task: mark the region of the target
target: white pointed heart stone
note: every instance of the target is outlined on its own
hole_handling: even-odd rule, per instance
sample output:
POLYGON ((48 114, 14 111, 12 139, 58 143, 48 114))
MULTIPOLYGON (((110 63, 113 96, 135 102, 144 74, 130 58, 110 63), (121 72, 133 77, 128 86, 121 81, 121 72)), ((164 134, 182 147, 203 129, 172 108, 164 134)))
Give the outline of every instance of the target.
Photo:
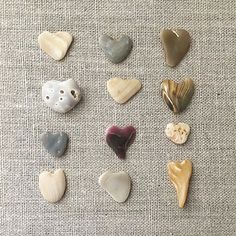
POLYGON ((117 78, 113 78, 107 81, 107 89, 113 99, 118 103, 122 104, 126 102, 133 96, 141 89, 141 83, 139 80, 135 79, 125 79, 117 78))
POLYGON ((176 124, 172 123, 168 123, 166 128, 165 131, 166 136, 173 142, 177 144, 184 144, 187 140, 190 132, 190 128, 188 124, 184 123, 180 123, 176 124))
POLYGON ((52 80, 45 83, 42 87, 42 97, 48 107, 52 108, 55 111, 61 113, 65 113, 74 108, 81 98, 81 95, 78 84, 72 79, 71 79, 64 81, 60 81, 52 80))
POLYGON ((53 203, 58 201, 63 197, 66 187, 66 180, 65 175, 62 169, 58 169, 53 173, 46 171, 42 172, 39 176, 39 187, 40 191, 43 196, 43 198, 49 202, 53 203))
POLYGON ((99 183, 101 187, 105 189, 108 193, 115 201, 120 203, 125 202, 129 195, 131 187, 131 180, 129 176, 126 172, 122 171, 115 173, 114 173, 110 171, 106 171, 106 172, 102 174, 99 178, 99 183))
POLYGON ((64 58, 73 39, 72 37, 69 33, 60 31, 55 33, 51 33, 47 31, 45 31, 39 35, 38 38, 38 42, 41 49, 55 60, 60 60, 64 58))

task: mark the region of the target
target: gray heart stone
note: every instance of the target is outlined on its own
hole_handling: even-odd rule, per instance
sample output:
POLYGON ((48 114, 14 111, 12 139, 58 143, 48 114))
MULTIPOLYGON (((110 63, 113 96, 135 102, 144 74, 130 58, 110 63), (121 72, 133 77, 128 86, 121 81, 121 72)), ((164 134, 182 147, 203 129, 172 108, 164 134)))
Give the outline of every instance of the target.
POLYGON ((114 63, 117 64, 123 61, 129 54, 132 48, 132 42, 130 38, 126 35, 122 35, 119 39, 114 39, 111 37, 105 34, 101 36, 99 40, 99 44, 101 48, 104 52, 108 59, 114 63))
POLYGON ((52 134, 51 132, 47 132, 43 134, 42 134, 40 138, 45 149, 51 154, 56 157, 58 157, 62 156, 65 152, 67 148, 68 140, 68 136, 67 134, 63 132, 58 132, 60 133, 52 134))

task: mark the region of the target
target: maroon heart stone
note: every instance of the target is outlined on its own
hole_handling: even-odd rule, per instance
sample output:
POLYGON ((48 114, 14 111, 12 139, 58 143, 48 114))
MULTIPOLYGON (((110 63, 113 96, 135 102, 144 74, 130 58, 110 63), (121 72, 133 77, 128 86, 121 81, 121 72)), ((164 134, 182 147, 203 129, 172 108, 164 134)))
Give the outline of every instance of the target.
POLYGON ((132 126, 128 126, 124 128, 120 128, 116 126, 112 126, 106 130, 106 141, 107 143, 113 150, 120 159, 125 159, 127 149, 133 142, 135 138, 136 134, 136 129, 132 126))

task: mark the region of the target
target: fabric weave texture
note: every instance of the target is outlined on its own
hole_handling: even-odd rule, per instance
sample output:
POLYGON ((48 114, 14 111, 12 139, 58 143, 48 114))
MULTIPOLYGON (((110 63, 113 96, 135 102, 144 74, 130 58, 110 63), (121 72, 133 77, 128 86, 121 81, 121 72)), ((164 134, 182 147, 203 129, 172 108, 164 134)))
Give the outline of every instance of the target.
POLYGON ((61 235, 66 236, 77 235, 120 236, 134 235, 147 236, 158 235, 193 236, 236 236, 236 128, 235 124, 236 114, 236 43, 236 1, 232 0, 135 0, 9 0, 0 0, 0 115, 0 235, 6 236, 25 235, 61 235), (74 78, 81 86, 83 98, 74 110, 65 114, 59 114, 54 112, 43 103, 41 96, 41 88, 43 83, 49 80, 64 80, 74 78), (174 115, 163 102, 160 93, 160 84, 163 79, 171 79, 178 81, 191 76, 195 83, 195 93, 191 103, 185 111, 179 115, 174 115), (177 67, 173 69, 166 66, 159 36, 161 28, 185 28, 192 37, 191 47, 186 56, 177 67), (184 209, 178 208, 175 190, 167 177, 167 164, 169 160, 181 160, 190 158, 193 163, 193 171, 187 203, 184 209), (38 189, 38 175, 45 170, 53 170, 58 168, 64 169, 67 180, 67 189, 64 197, 58 204, 50 204, 44 201, 38 189), (119 171, 123 170, 129 173, 132 180, 132 191, 127 201, 122 204, 116 203, 98 184, 98 177, 107 170, 119 171), (51 32, 66 31, 73 35, 74 40, 65 59, 59 62, 55 61, 40 50, 37 41, 38 34, 46 30, 51 32), (120 126, 132 125, 138 129, 136 139, 128 151, 126 161, 119 160, 105 142, 105 129, 114 124, 120 126), (108 61, 98 45, 99 36, 104 33, 116 37, 126 33, 133 41, 133 49, 130 55, 123 63, 115 65, 108 61), (106 81, 112 77, 135 78, 142 81, 143 89, 125 105, 116 104, 106 91, 106 81), (65 131, 70 137, 68 150, 65 156, 56 159, 47 153, 38 137, 45 131, 65 131), (185 145, 177 146, 167 139, 164 132, 166 125, 171 122, 187 122, 191 128, 189 139, 185 145))

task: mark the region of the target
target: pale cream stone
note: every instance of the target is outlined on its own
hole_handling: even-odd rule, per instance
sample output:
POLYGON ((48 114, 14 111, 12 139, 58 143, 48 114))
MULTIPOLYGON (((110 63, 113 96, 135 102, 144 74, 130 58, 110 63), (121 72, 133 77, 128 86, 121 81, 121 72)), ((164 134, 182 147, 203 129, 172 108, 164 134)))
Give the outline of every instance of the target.
POLYGON ((118 103, 122 104, 126 102, 140 90, 142 85, 140 81, 136 79, 125 79, 117 78, 113 78, 107 81, 107 89, 113 99, 118 103))
POLYGON ((186 201, 188 192, 189 184, 190 179, 192 174, 192 162, 189 160, 185 160, 181 162, 176 161, 172 161, 168 163, 168 174, 172 183, 173 183, 175 187, 177 192, 177 196, 180 208, 183 208, 186 201))
POLYGON ((99 185, 107 191, 108 193, 115 201, 120 203, 125 202, 129 195, 131 187, 131 180, 129 176, 126 172, 122 171, 115 173, 114 173, 110 171, 106 171, 106 172, 102 174, 99 178, 99 185))
POLYGON ((184 123, 180 123, 176 124, 172 123, 168 123, 166 128, 165 131, 166 136, 173 142, 177 144, 184 144, 187 140, 190 133, 190 128, 188 124, 184 123))
POLYGON ((38 38, 38 42, 42 50, 54 59, 56 60, 60 60, 64 58, 71 43, 73 39, 71 35, 69 33, 60 31, 55 33, 51 33, 47 31, 45 31, 39 35, 38 38))
POLYGON ((58 169, 53 173, 46 171, 42 172, 39 176, 39 187, 41 194, 42 194, 44 199, 51 203, 54 203, 58 201, 63 197, 66 187, 66 180, 65 175, 62 169, 58 169))

